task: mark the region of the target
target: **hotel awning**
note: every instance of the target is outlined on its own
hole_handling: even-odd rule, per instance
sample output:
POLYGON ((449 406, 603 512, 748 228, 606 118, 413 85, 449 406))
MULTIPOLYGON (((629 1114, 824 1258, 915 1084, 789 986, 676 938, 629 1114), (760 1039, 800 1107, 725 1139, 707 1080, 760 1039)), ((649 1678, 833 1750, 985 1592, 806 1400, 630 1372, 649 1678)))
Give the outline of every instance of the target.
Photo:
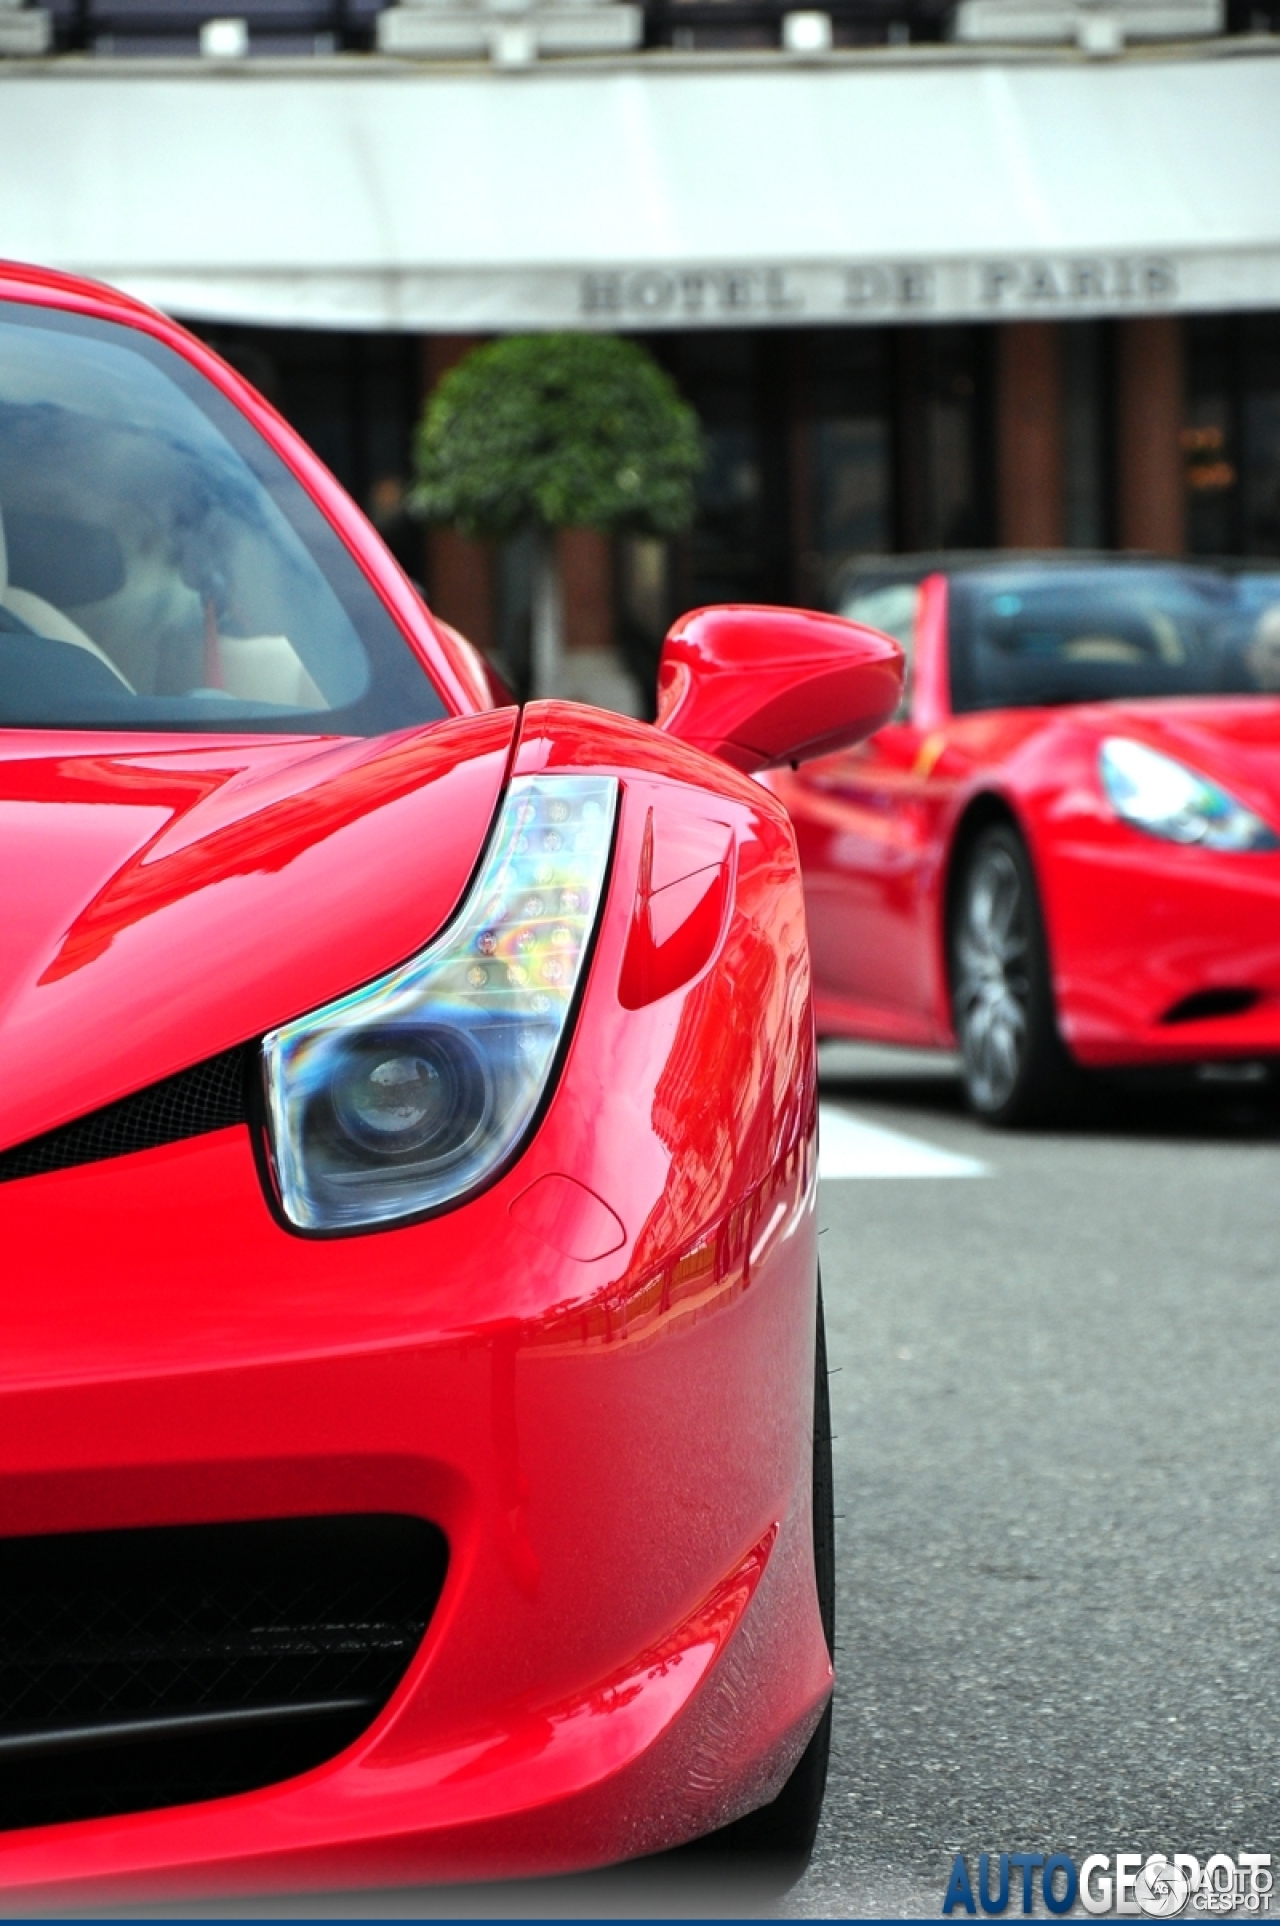
POLYGON ((1093 62, 1069 53, 995 58, 956 48, 888 50, 795 65, 776 55, 662 54, 544 64, 521 72, 360 58, 213 63, 86 58, 0 63, 0 253, 102 277, 181 315, 274 324, 461 331, 570 326, 649 328, 1102 315, 1280 306, 1280 56, 1241 40, 1093 62))

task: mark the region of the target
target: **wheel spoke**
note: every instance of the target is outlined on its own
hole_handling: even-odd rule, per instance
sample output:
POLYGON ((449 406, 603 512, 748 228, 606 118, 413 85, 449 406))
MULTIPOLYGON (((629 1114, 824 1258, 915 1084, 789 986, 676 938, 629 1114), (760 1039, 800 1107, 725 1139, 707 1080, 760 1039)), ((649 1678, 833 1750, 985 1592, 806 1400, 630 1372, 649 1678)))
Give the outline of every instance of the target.
POLYGON ((1019 871, 1006 848, 991 848, 970 874, 954 946, 955 1006, 958 1035, 974 1093, 981 1106, 995 1109, 1007 1099, 1016 1084, 1025 1055, 1031 987, 1031 961, 1025 895, 1019 871))

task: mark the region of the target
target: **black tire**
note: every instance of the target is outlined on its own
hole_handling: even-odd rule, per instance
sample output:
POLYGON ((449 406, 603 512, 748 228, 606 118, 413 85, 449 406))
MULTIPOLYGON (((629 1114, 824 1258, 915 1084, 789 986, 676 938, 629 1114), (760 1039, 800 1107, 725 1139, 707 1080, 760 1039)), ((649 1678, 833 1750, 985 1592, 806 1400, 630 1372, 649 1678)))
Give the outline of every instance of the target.
POLYGON ((1077 1107, 1085 1079, 1068 1054, 1058 1032, 1043 919, 1030 858, 1021 837, 1011 825, 1000 823, 984 829, 964 854, 953 897, 948 932, 948 957, 954 1026, 961 1053, 964 1087, 969 1106, 983 1122, 999 1127, 1018 1127, 1061 1120, 1077 1107))
MULTIPOLYGON (((801 1877, 809 1864, 823 1807, 831 1742, 832 1710, 830 1703, 797 1765, 773 1801, 684 1849, 700 1859, 721 1863, 737 1875, 749 1871, 773 1891, 784 1890, 801 1877)), ((815 1574, 821 1619, 829 1653, 833 1654, 836 1580, 833 1473, 829 1386, 822 1293, 819 1279, 817 1303, 812 1459, 812 1510, 815 1574)))

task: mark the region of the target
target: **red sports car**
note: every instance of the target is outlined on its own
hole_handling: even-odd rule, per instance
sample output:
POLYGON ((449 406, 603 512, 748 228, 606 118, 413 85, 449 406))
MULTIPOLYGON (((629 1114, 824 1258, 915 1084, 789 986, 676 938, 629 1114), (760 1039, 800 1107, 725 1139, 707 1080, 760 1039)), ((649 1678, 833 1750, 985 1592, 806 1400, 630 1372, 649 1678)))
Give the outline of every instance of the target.
POLYGON ((987 557, 866 567, 849 581, 842 612, 897 635, 910 655, 908 694, 896 718, 859 747, 767 779, 793 815, 804 870, 819 1033, 918 1045, 959 1045, 969 1103, 987 1121, 1015 1125, 1060 1113, 1090 1070, 1128 1066, 1213 1066, 1218 1074, 1263 1077, 1280 1052, 1280 572, 1143 561, 987 557))
POLYGON ((0 1883, 10 1907, 99 1903, 104 1897, 448 1880, 587 1868, 718 1832, 724 1852, 804 1857, 822 1804, 832 1672, 830 1468, 815 1234, 813 1017, 801 887, 790 823, 750 771, 855 739, 893 712, 902 680, 897 647, 835 618, 733 609, 686 617, 667 642, 659 729, 561 703, 513 706, 466 643, 432 619, 366 522, 280 418, 212 354, 157 314, 101 288, 13 267, 0 271, 0 812, 4 885, 0 997, 0 1883))

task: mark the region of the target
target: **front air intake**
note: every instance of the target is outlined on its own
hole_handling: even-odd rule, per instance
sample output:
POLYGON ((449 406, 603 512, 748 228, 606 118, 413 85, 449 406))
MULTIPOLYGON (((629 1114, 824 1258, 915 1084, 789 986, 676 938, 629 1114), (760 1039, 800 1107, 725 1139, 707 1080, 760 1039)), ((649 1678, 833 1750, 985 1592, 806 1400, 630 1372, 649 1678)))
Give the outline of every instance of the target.
POLYGON ((0 1152, 0 1183, 126 1155, 247 1122, 246 1049, 235 1048, 155 1083, 51 1131, 0 1152))
POLYGON ((1261 999, 1261 993, 1253 988, 1216 988, 1197 991, 1185 997, 1171 1007, 1160 1020, 1165 1025, 1175 1025, 1240 1015, 1254 1008, 1261 999))
POLYGON ((447 1556, 442 1533, 419 1518, 374 1514, 103 1531, 0 1540, 0 1826, 6 1829, 183 1804, 256 1789, 322 1764, 355 1740, 388 1701, 421 1642, 442 1588, 447 1556))

